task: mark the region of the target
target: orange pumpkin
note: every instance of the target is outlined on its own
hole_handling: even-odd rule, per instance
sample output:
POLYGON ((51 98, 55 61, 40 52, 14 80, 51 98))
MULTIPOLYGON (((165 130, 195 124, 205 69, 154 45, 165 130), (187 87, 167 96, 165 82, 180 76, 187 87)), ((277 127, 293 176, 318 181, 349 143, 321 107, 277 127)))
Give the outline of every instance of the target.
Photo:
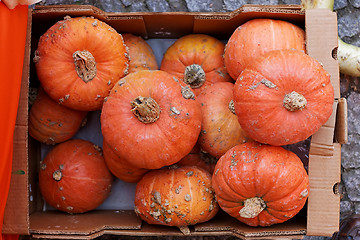
POLYGON ((79 139, 73 139, 59 144, 54 147, 40 163, 39 182, 39 187, 44 200, 51 206, 61 211, 72 213, 83 213, 95 209, 109 196, 113 181, 113 177, 106 165, 102 153, 101 148, 88 141, 79 139))
POLYGON ((182 85, 174 80, 172 75, 160 70, 142 70, 128 75, 119 81, 111 91, 109 96, 103 106, 101 117, 101 130, 104 137, 113 150, 114 149, 119 157, 129 162, 134 166, 139 168, 154 169, 173 164, 188 154, 192 149, 196 143, 200 132, 201 122, 201 112, 199 104, 194 95, 188 86, 182 85))
POLYGON ((251 138, 262 143, 266 143, 272 145, 286 145, 295 143, 306 139, 317 131, 328 119, 333 112, 334 90, 330 81, 330 76, 317 61, 301 51, 295 50, 275 50, 264 55, 258 58, 241 73, 235 84, 234 91, 234 99, 235 111, 241 126, 251 138))
POLYGON ((258 18, 256 19, 250 20, 238 27, 233 33, 227 42, 224 54, 224 61, 228 72, 232 78, 236 80, 241 72, 243 71, 246 66, 259 56, 272 50, 289 49, 296 49, 305 51, 305 32, 299 27, 289 22, 280 20, 258 18))
POLYGON ((215 199, 211 184, 211 175, 206 171, 200 168, 187 166, 187 167, 154 170, 149 172, 137 183, 135 195, 135 211, 140 218, 150 224, 154 224, 179 227, 185 234, 190 232, 187 226, 207 221, 215 216, 219 209, 215 199))
POLYGON ((162 70, 170 73, 191 87, 197 96, 205 86, 210 85, 216 82, 232 81, 225 68, 223 56, 225 44, 213 37, 203 34, 189 34, 178 39, 168 48, 163 57, 160 68, 162 70))
POLYGON ((198 142, 200 146, 204 151, 217 158, 219 158, 229 149, 238 144, 251 140, 241 127, 235 112, 233 100, 233 90, 234 84, 229 82, 218 82, 204 89, 198 97, 198 101, 200 102, 202 113, 202 127, 198 142))
POLYGON ((178 162, 175 164, 178 166, 196 166, 201 168, 207 171, 211 174, 213 173, 216 163, 218 159, 212 156, 209 153, 202 151, 198 143, 194 146, 194 147, 192 151, 178 162))
POLYGON ((122 34, 125 44, 128 48, 129 55, 130 59, 128 72, 130 73, 135 72, 141 70, 158 70, 158 65, 153 51, 151 47, 144 39, 139 36, 134 35, 129 33, 126 33, 122 34))
POLYGON ((212 183, 219 206, 226 212, 233 217, 246 224, 252 226, 268 226, 286 221, 296 215, 304 206, 309 194, 309 180, 305 169, 301 161, 294 153, 277 146, 264 145, 254 142, 243 143, 232 148, 219 159, 212 177, 212 183))
POLYGON ((130 163, 123 159, 117 156, 116 152, 111 148, 105 140, 103 142, 103 155, 107 166, 114 176, 115 176, 123 181, 128 182, 134 183, 139 181, 143 176, 145 173, 149 171, 148 169, 138 168, 131 165, 130 163))
POLYGON ((114 29, 105 23, 97 19, 89 17, 78 17, 74 18, 66 17, 65 19, 56 23, 45 32, 40 38, 34 59, 38 78, 44 89, 51 98, 67 107, 79 110, 88 111, 98 110, 101 108, 104 98, 108 95, 109 91, 120 78, 127 74, 129 61, 127 52, 121 35, 117 33, 114 29))
POLYGON ((39 141, 46 144, 54 144, 62 142, 68 140, 75 135, 81 126, 85 117, 86 117, 87 111, 80 111, 71 109, 59 104, 53 100, 46 94, 42 88, 40 88, 37 96, 30 110, 29 117, 29 132, 30 136, 39 141))

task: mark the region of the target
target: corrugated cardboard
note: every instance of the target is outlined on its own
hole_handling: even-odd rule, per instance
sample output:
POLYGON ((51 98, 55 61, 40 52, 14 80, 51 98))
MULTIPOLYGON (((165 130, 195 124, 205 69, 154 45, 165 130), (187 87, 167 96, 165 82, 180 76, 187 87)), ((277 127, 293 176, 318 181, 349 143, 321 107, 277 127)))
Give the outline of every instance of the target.
POLYGON ((308 54, 318 60, 331 75, 331 80, 335 90, 334 109, 333 114, 326 124, 312 136, 309 161, 310 193, 307 205, 297 216, 287 222, 264 228, 255 228, 246 226, 222 211, 211 221, 190 227, 192 236, 232 235, 244 239, 291 238, 302 238, 305 234, 329 236, 338 230, 340 198, 333 190, 335 184, 340 181, 340 152, 341 144, 347 142, 346 107, 346 100, 340 97, 338 62, 334 58, 337 46, 337 24, 336 14, 327 10, 312 10, 302 11, 300 6, 264 6, 246 5, 232 12, 224 13, 194 13, 184 12, 162 13, 106 13, 92 6, 66 6, 37 6, 30 16, 28 32, 29 37, 24 62, 24 69, 22 89, 14 142, 14 172, 4 222, 3 233, 30 234, 34 237, 41 238, 72 239, 91 239, 106 234, 133 236, 157 236, 161 235, 178 236, 183 235, 177 228, 149 225, 143 222, 135 215, 133 210, 97 210, 79 215, 71 215, 55 211, 43 211, 43 202, 36 183, 36 176, 40 159, 40 144, 27 136, 28 92, 30 78, 30 86, 37 86, 35 70, 31 60, 39 38, 51 25, 67 16, 93 16, 109 24, 121 33, 129 32, 147 38, 175 38, 192 33, 205 33, 223 40, 228 39, 237 26, 253 18, 267 17, 289 21, 305 29, 308 54))

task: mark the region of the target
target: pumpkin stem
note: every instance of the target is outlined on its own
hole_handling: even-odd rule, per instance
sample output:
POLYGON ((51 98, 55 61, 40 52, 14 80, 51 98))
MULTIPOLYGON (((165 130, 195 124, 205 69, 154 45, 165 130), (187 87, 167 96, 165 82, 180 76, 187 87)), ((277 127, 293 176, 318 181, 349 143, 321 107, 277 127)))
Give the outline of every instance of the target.
POLYGON ((160 115, 160 108, 158 104, 155 100, 150 97, 145 98, 145 97, 140 96, 131 102, 131 106, 132 108, 131 110, 134 114, 141 122, 146 123, 152 123, 158 120, 160 115))
POLYGON ((191 88, 199 88, 204 84, 205 80, 205 72, 201 66, 197 64, 193 64, 191 65, 186 67, 184 74, 184 82, 189 85, 190 85, 191 88))
POLYGON ((62 172, 59 170, 55 170, 57 171, 54 171, 53 175, 53 179, 56 181, 60 181, 62 178, 62 172))
POLYGON ((257 216, 266 208, 266 204, 263 199, 262 199, 258 197, 252 197, 254 198, 249 198, 244 201, 244 206, 239 212, 240 216, 244 218, 253 218, 257 216))
POLYGON ((301 94, 298 93, 294 91, 293 92, 286 94, 283 100, 283 106, 289 111, 294 111, 301 110, 306 107, 307 102, 306 98, 301 94))
POLYGON ((232 99, 229 103, 229 109, 232 113, 236 115, 235 110, 234 102, 232 99))
POLYGON ((96 70, 97 72, 95 59, 93 56, 89 51, 85 50, 81 51, 79 50, 77 51, 72 54, 74 61, 75 69, 79 77, 86 83, 92 80, 96 75, 96 70))

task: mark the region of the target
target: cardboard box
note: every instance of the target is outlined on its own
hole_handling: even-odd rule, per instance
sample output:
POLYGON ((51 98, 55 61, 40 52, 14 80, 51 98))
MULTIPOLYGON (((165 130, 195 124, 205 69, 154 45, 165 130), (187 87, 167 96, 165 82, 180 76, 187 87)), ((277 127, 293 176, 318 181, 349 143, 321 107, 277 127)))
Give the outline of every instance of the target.
POLYGON ((336 14, 324 9, 302 11, 298 5, 261 6, 255 5, 246 5, 232 12, 222 13, 195 13, 183 12, 161 13, 106 13, 92 6, 57 6, 37 6, 34 10, 30 9, 26 49, 20 101, 14 139, 14 155, 13 172, 3 227, 3 233, 30 235, 37 238, 76 239, 90 239, 106 234, 137 236, 182 236, 181 232, 175 227, 149 225, 143 222, 137 217, 132 209, 99 209, 84 214, 72 215, 46 209, 37 186, 37 173, 41 157, 40 144, 28 136, 28 98, 29 86, 36 86, 37 82, 32 59, 39 38, 51 25, 67 16, 93 16, 111 25, 120 33, 132 33, 148 39, 174 39, 190 33, 205 33, 223 40, 228 39, 237 26, 253 18, 272 18, 285 20, 296 24, 305 29, 307 53, 319 61, 331 75, 331 80, 335 90, 334 109, 332 116, 322 128, 312 136, 309 161, 310 193, 307 205, 297 216, 287 222, 264 228, 255 228, 247 226, 222 212, 209 222, 199 224, 191 227, 191 236, 209 236, 232 235, 243 239, 276 238, 301 238, 306 235, 330 236, 339 229, 340 196, 333 192, 340 180, 341 145, 347 141, 346 110, 346 100, 340 97, 339 68, 336 60, 337 36, 337 21, 336 14))

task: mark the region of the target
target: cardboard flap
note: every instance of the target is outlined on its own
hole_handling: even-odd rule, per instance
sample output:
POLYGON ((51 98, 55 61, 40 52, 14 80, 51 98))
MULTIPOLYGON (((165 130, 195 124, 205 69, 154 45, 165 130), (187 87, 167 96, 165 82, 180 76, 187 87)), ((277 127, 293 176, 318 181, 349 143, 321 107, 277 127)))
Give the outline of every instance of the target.
POLYGON ((136 215, 134 211, 128 210, 119 211, 103 210, 102 211, 96 210, 97 211, 92 211, 85 214, 74 214, 72 215, 58 211, 36 212, 30 215, 30 228, 31 233, 57 235, 81 235, 85 236, 97 233, 103 230, 122 230, 120 229, 132 230, 141 228, 141 220, 136 215))
POLYGON ((331 82, 334 88, 334 95, 335 99, 341 98, 340 97, 339 65, 338 62, 334 57, 338 45, 337 22, 337 17, 336 13, 331 11, 327 9, 310 9, 306 11, 305 17, 306 37, 306 45, 307 53, 321 63, 326 71, 331 75, 331 82))
POLYGON ((342 144, 346 144, 348 141, 348 135, 347 116, 347 102, 345 98, 340 98, 338 101, 337 113, 337 117, 335 129, 335 138, 338 143, 342 144))
POLYGON ((314 236, 330 236, 339 229, 340 205, 340 195, 336 195, 334 192, 334 188, 341 180, 340 162, 341 156, 341 145, 338 143, 334 143, 333 148, 333 155, 315 155, 310 152, 309 161, 309 172, 310 188, 311 190, 309 194, 308 204, 307 229, 307 235, 314 236))

